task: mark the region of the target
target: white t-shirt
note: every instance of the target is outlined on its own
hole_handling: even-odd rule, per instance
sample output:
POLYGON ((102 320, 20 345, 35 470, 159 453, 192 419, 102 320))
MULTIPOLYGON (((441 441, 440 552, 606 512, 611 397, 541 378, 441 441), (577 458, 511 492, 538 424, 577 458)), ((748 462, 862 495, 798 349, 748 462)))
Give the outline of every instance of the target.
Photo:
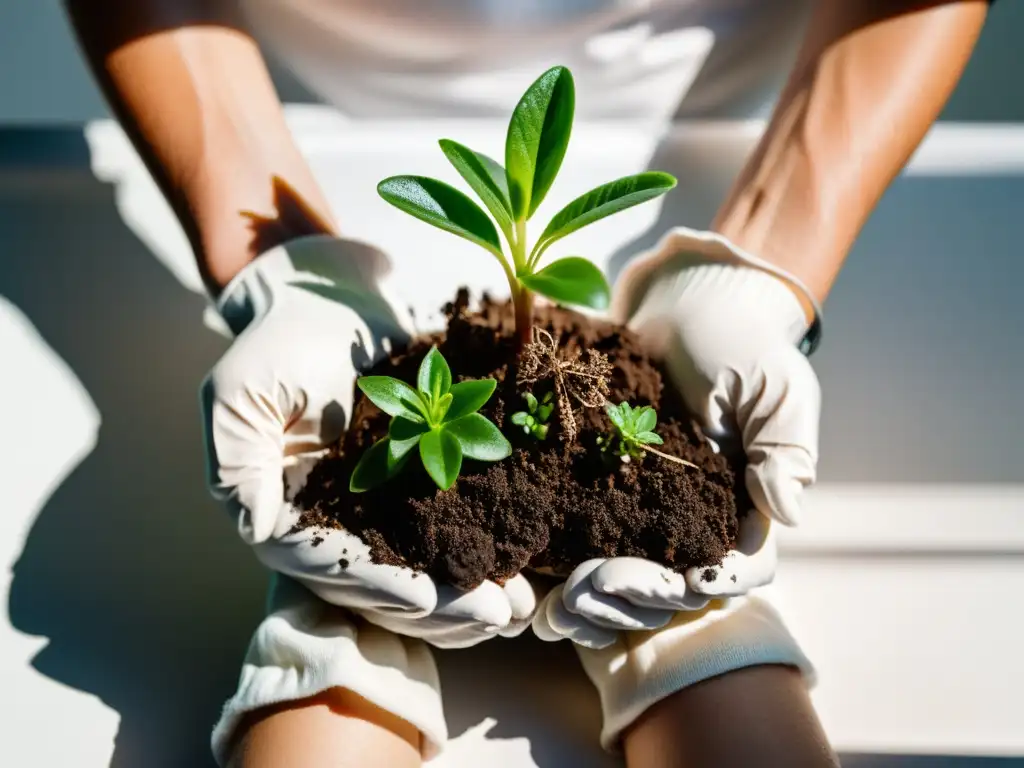
POLYGON ((562 63, 571 69, 577 81, 577 112, 581 117, 667 120, 676 117, 732 118, 761 117, 767 113, 792 61, 810 0, 243 0, 243 5, 257 34, 313 92, 351 118, 436 117, 505 117, 528 83, 548 66, 562 63))

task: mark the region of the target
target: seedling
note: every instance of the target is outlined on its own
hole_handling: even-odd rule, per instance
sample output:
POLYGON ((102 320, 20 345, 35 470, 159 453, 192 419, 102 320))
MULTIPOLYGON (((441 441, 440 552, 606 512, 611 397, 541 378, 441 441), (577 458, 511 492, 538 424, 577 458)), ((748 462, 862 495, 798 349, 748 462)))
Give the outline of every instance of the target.
POLYGON ((695 464, 662 452, 651 446, 662 445, 664 441, 654 430, 657 423, 657 413, 650 405, 634 409, 627 401, 615 405, 607 402, 605 409, 617 433, 616 437, 600 439, 602 450, 610 451, 626 460, 630 459, 641 460, 645 451, 665 459, 696 468, 695 464))
POLYGON ((524 433, 534 436, 537 440, 545 440, 549 429, 548 421, 554 408, 553 392, 548 391, 540 401, 531 393, 527 392, 523 396, 527 404, 527 411, 522 411, 512 414, 511 419, 512 423, 523 428, 524 433))
POLYGON ((424 358, 419 368, 415 389, 401 380, 386 376, 365 376, 357 380, 357 386, 378 407, 392 417, 388 436, 378 441, 365 452, 352 473, 349 487, 352 492, 363 492, 375 487, 396 475, 406 465, 417 445, 423 466, 440 489, 448 490, 458 477, 464 457, 484 461, 498 461, 511 455, 511 445, 492 422, 477 412, 490 398, 496 387, 495 379, 469 380, 453 384, 451 370, 435 345, 424 358))
POLYGON ((541 257, 553 243, 596 221, 664 194, 677 184, 673 176, 659 172, 645 172, 606 183, 573 200, 552 218, 530 248, 527 237, 527 223, 545 198, 559 170, 569 141, 574 116, 575 86, 569 69, 557 65, 543 74, 528 89, 513 111, 505 140, 505 166, 448 138, 440 141, 441 150, 489 211, 494 221, 468 196, 440 180, 419 176, 394 176, 379 182, 378 192, 386 201, 421 220, 473 242, 492 254, 503 268, 511 290, 520 347, 530 342, 534 292, 560 303, 605 310, 610 302, 610 290, 604 275, 590 260, 577 256, 565 257, 540 268, 541 257), (494 222, 503 234, 511 257, 506 257, 494 222))

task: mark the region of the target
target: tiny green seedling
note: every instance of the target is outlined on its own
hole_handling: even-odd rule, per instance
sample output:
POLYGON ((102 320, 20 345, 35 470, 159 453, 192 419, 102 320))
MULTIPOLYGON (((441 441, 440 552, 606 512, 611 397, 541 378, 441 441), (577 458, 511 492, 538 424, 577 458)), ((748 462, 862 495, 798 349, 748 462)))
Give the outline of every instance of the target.
POLYGON ((544 73, 528 89, 513 111, 505 142, 505 166, 448 138, 439 142, 443 153, 492 214, 493 220, 469 197, 444 182, 427 177, 406 175, 387 178, 379 183, 378 192, 384 200, 417 218, 481 246, 497 259, 506 274, 515 308, 516 328, 520 348, 531 341, 533 291, 560 303, 605 310, 610 302, 610 289, 603 274, 590 260, 577 256, 565 257, 540 268, 541 257, 553 243, 598 220, 662 195, 675 186, 676 178, 662 172, 645 172, 606 183, 578 197, 555 214, 530 249, 527 239, 527 223, 545 198, 559 170, 569 142, 575 109, 575 86, 570 70, 558 65, 544 73), (504 236, 512 259, 506 257, 495 223, 504 236))
POLYGON ((392 417, 388 436, 378 441, 363 454, 350 479, 350 491, 355 492, 367 491, 395 476, 406 465, 417 445, 424 468, 440 489, 447 490, 456 482, 464 457, 484 461, 499 461, 511 455, 511 445, 494 424, 477 412, 490 398, 496 387, 495 379, 469 380, 453 384, 448 364, 435 345, 420 364, 415 389, 404 382, 388 376, 365 376, 357 380, 357 386, 379 408, 392 417))
POLYGON ((608 444, 610 450, 622 457, 628 456, 634 459, 642 458, 644 450, 642 446, 663 444, 663 440, 654 430, 657 423, 657 413, 651 406, 645 406, 635 409, 626 401, 616 405, 606 404, 605 410, 617 432, 618 440, 608 444))
POLYGON ((511 417, 512 423, 523 428, 524 433, 531 435, 539 440, 544 440, 547 436, 549 428, 548 421, 554 409, 553 392, 547 392, 540 401, 531 393, 527 392, 523 396, 527 404, 527 410, 514 413, 511 417))
POLYGON ((695 464, 664 453, 651 446, 662 445, 664 441, 654 430, 657 424, 657 413, 652 406, 644 406, 634 409, 627 401, 616 405, 607 402, 605 410, 617 433, 617 439, 600 438, 599 443, 603 450, 610 451, 624 460, 632 459, 639 460, 643 458, 644 452, 652 453, 662 458, 695 468, 695 464))

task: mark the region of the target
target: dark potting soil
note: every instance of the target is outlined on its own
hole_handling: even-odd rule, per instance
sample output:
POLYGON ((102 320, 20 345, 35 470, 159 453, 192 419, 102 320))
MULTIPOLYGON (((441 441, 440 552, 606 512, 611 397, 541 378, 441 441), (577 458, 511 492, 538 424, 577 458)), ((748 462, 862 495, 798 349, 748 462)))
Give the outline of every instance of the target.
MULTIPOLYGON (((514 447, 512 457, 494 464, 466 460, 456 484, 447 491, 439 490, 414 457, 398 477, 367 493, 348 492, 349 475, 364 450, 387 433, 389 419, 357 389, 350 426, 341 443, 316 465, 295 502, 303 512, 298 527, 345 528, 366 541, 376 562, 404 565, 466 590, 486 579, 504 581, 527 567, 551 569, 562 574, 589 558, 632 555, 652 559, 676 570, 719 563, 735 541, 738 517, 751 507, 742 485, 742 470, 711 450, 658 362, 648 356, 636 337, 628 330, 558 307, 537 307, 534 324, 552 334, 563 353, 592 350, 605 354, 613 367, 608 399, 656 407, 663 452, 697 464, 698 470, 648 454, 639 462, 624 463, 601 453, 597 438, 612 431, 603 407, 577 410, 578 436, 572 444, 562 441, 556 410, 547 439, 540 442, 509 421, 512 413, 525 409, 521 387, 517 387, 512 305, 484 298, 478 311, 470 313, 465 289, 447 309, 447 332, 414 340, 367 372, 414 382, 421 360, 435 342, 451 367, 454 380, 494 377, 499 382, 495 393, 480 412, 498 425, 514 447)), ((538 399, 554 387, 549 379, 530 388, 538 399)))

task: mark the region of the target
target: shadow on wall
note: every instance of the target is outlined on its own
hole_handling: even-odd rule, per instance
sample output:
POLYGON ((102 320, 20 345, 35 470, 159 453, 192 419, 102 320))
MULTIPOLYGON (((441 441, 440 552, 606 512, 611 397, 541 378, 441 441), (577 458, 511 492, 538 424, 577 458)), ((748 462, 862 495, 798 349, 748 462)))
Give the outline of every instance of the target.
POLYGON ((248 636, 261 614, 265 577, 251 555, 240 546, 229 519, 205 492, 197 386, 226 343, 202 326, 203 299, 183 288, 123 225, 114 207, 113 189, 88 177, 88 153, 79 131, 66 131, 42 152, 31 133, 0 135, 6 157, 18 157, 27 170, 34 158, 62 156, 63 167, 18 179, 16 171, 0 177, 0 236, 5 253, 0 262, 0 293, 19 308, 80 380, 102 416, 97 446, 46 502, 33 525, 13 574, 9 607, 11 624, 19 631, 48 638, 49 643, 32 662, 47 677, 96 696, 121 715, 112 767, 210 765, 208 734, 222 703, 233 689, 248 636))

